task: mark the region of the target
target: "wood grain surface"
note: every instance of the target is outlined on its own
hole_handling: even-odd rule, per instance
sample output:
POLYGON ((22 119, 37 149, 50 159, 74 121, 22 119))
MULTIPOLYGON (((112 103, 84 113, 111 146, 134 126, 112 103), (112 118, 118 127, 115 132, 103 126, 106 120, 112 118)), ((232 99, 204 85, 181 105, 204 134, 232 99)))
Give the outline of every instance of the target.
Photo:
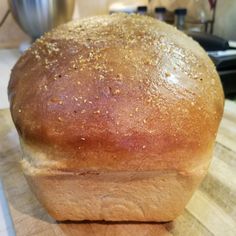
POLYGON ((57 222, 50 217, 44 210, 31 192, 22 173, 21 168, 18 162, 21 158, 21 152, 19 146, 17 134, 11 120, 9 110, 0 110, 0 176, 2 180, 9 205, 12 218, 17 236, 40 235, 44 236, 65 235, 87 236, 92 235, 98 236, 103 235, 109 236, 114 235, 120 236, 131 235, 139 236, 143 235, 154 236, 170 235, 203 236, 213 235, 226 236, 236 236, 236 103, 230 101, 226 101, 224 115, 217 138, 217 142, 215 146, 214 157, 206 177, 203 182, 190 201, 182 215, 172 222, 162 224, 158 223, 117 222, 113 223, 103 222, 57 222))

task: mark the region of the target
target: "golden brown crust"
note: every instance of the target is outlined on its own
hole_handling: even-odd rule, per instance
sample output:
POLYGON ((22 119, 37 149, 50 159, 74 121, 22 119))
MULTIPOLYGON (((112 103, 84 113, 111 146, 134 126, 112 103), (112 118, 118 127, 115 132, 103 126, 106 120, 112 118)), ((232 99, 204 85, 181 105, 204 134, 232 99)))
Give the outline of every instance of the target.
MULTIPOLYGON (((36 41, 32 47, 20 59, 13 69, 9 86, 9 95, 13 120, 22 139, 32 145, 48 151, 49 158, 55 158, 55 154, 49 155, 53 151, 70 153, 66 158, 91 158, 85 153, 95 153, 99 150, 103 153, 119 153, 127 159, 131 155, 137 156, 151 154, 152 158, 172 160, 172 165, 177 165, 179 159, 196 158, 212 147, 223 109, 223 92, 218 76, 212 63, 203 50, 197 43, 172 27, 147 17, 132 15, 115 14, 111 16, 101 16, 73 22, 61 26, 36 41)), ((137 161, 137 168, 141 164, 137 161)), ((101 168, 104 162, 100 162, 101 168)))
MULTIPOLYGON (((89 160, 94 153, 109 154, 100 163, 91 161, 91 166, 105 168, 116 159, 122 157, 129 162, 135 163, 132 168, 139 168, 140 164, 135 158, 150 156, 149 163, 153 160, 161 160, 168 161, 173 166, 178 166, 179 161, 187 165, 194 160, 211 150, 223 110, 223 94, 221 85, 213 64, 199 45, 184 34, 165 24, 147 17, 132 15, 117 14, 110 16, 101 16, 73 22, 61 26, 36 41, 31 48, 22 56, 13 69, 9 86, 9 95, 13 120, 22 139, 31 146, 40 150, 45 150, 51 159, 65 157, 69 162, 74 161, 79 169, 81 158, 89 160), (59 154, 55 156, 54 152, 59 154)), ((115 168, 119 168, 121 162, 117 161, 115 168)))

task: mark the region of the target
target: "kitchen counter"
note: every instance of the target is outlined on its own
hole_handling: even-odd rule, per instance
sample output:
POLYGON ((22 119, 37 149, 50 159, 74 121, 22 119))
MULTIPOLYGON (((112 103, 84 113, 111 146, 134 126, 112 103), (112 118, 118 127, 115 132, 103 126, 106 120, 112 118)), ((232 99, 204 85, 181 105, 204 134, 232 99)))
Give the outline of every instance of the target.
POLYGON ((7 108, 9 107, 8 99, 7 94, 7 88, 10 76, 11 70, 17 60, 20 56, 20 53, 18 49, 0 49, 0 71, 1 75, 0 82, 0 109, 7 108))
POLYGON ((7 229, 12 231, 14 225, 17 236, 34 235, 49 235, 53 236, 76 235, 133 235, 140 236, 144 235, 155 236, 179 235, 212 236, 235 236, 236 234, 236 104, 226 99, 224 113, 217 137, 213 158, 207 176, 193 196, 182 215, 172 222, 157 224, 159 223, 117 222, 112 223, 106 222, 81 222, 77 223, 73 222, 57 222, 49 216, 39 203, 30 190, 21 170, 19 163, 21 156, 17 134, 10 117, 9 109, 0 110, 0 177, 3 183, 4 193, 0 195, 0 206, 2 205, 3 212, 0 207, 0 235, 14 235, 12 234, 7 234, 7 229), (5 209, 7 209, 9 204, 9 215, 5 209), (12 220, 8 217, 11 213, 12 220), (5 200, 2 196, 5 195, 5 200))

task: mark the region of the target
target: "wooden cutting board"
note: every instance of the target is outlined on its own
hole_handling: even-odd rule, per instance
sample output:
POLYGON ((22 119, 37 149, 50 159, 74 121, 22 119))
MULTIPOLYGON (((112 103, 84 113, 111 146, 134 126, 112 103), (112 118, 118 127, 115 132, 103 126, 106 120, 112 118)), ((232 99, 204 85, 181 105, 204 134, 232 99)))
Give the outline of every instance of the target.
POLYGON ((121 236, 128 235, 142 236, 141 235, 155 236, 170 235, 193 236, 206 236, 210 235, 229 236, 236 236, 236 103, 226 100, 224 116, 219 131, 215 148, 214 157, 207 176, 188 204, 184 213, 173 222, 165 223, 137 223, 133 222, 125 223, 85 222, 75 222, 59 223, 52 219, 44 210, 31 192, 21 171, 18 161, 21 157, 17 135, 14 127, 11 121, 10 115, 8 110, 0 110, 0 176, 3 182, 4 187, 15 229, 17 235, 22 236, 35 235, 40 236, 69 235, 84 236, 95 235, 97 236, 104 235, 108 236, 113 235, 121 236))

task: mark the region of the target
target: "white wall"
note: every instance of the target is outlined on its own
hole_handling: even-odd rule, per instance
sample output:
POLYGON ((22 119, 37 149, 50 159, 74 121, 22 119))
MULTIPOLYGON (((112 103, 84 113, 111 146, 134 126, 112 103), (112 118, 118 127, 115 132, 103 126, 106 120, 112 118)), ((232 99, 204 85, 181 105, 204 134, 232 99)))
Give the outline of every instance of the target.
POLYGON ((236 40, 236 0, 218 0, 217 7, 216 16, 216 20, 214 29, 214 33, 219 36, 223 37, 227 39, 236 40))

